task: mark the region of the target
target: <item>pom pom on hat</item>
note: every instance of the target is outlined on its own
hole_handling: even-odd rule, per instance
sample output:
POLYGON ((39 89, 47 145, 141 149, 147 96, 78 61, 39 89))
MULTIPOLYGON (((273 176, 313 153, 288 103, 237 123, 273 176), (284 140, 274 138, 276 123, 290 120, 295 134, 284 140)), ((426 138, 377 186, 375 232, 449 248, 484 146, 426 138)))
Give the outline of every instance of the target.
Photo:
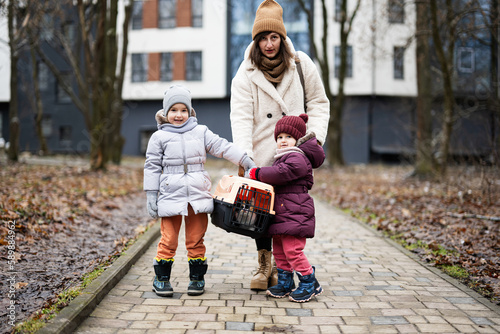
POLYGON ((174 104, 181 103, 185 105, 190 113, 190 115, 192 110, 191 99, 191 94, 189 90, 185 87, 180 85, 172 85, 164 94, 163 104, 164 116, 166 116, 169 110, 174 104))
POLYGON ((283 20, 283 9, 276 1, 272 0, 264 0, 259 6, 256 12, 256 15, 252 31, 252 39, 255 39, 256 35, 262 32, 275 32, 279 34, 284 37, 287 35, 283 20))
POLYGON ((275 140, 277 140, 277 136, 281 133, 285 133, 290 135, 296 140, 303 137, 306 133, 306 124, 308 120, 308 114, 302 114, 298 116, 286 116, 279 120, 276 124, 274 134, 275 140))

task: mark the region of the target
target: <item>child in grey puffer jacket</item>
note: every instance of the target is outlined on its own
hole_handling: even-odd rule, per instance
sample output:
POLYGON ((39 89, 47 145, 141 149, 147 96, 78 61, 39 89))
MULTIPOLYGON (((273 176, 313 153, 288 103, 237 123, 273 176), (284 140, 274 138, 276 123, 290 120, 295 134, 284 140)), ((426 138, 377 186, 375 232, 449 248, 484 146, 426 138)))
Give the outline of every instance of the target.
POLYGON ((213 200, 210 192, 211 188, 210 176, 204 168, 207 152, 216 157, 225 159, 248 170, 256 165, 249 156, 235 145, 209 130, 206 126, 198 124, 194 110, 191 105, 191 94, 184 86, 174 85, 165 92, 163 103, 163 109, 158 111, 155 117, 157 122, 158 130, 151 137, 148 144, 144 169, 144 189, 147 193, 147 210, 153 218, 161 217, 161 237, 154 262, 155 277, 153 283, 153 290, 159 296, 173 296, 173 289, 170 283, 171 270, 178 243, 178 237, 183 215, 185 220, 185 234, 190 272, 189 295, 199 295, 204 293, 204 275, 207 270, 205 253, 206 249, 203 240, 208 224, 208 213, 213 212, 213 200))

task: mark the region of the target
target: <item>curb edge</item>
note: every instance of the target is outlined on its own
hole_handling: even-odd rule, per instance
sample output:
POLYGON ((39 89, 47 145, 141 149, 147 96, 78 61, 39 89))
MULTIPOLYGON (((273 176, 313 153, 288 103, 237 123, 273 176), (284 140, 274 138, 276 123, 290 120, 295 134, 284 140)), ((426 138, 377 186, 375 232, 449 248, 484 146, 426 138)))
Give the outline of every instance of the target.
POLYGON ((375 229, 353 217, 345 213, 336 207, 332 206, 333 209, 337 211, 348 219, 354 222, 375 235, 385 240, 387 243, 396 248, 420 265, 454 286, 479 302, 490 310, 500 315, 500 307, 458 280, 448 275, 436 267, 430 265, 422 261, 417 254, 415 254, 405 248, 393 240, 384 235, 382 232, 375 229))
POLYGON ((127 250, 115 261, 97 278, 88 286, 66 307, 37 332, 38 334, 71 333, 90 315, 98 304, 117 283, 126 275, 129 270, 145 252, 150 246, 152 242, 160 236, 160 223, 157 222, 135 241, 133 245, 127 250))

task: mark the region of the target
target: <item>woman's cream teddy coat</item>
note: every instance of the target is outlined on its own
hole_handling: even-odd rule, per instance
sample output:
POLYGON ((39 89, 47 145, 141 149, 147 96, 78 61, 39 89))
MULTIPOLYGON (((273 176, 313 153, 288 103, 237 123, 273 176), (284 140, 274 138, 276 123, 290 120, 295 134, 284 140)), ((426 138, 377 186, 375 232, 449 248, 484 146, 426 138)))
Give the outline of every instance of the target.
MULTIPOLYGON (((285 74, 282 81, 276 87, 264 77, 262 71, 258 70, 248 57, 253 41, 246 49, 244 59, 232 81, 231 94, 231 110, 230 114, 233 142, 255 160, 256 166, 272 166, 276 149, 276 143, 274 139, 274 131, 277 121, 285 115, 292 116, 297 116, 304 113, 304 103, 303 90, 295 61, 291 59, 291 65, 285 74)), ((330 112, 330 105, 321 78, 313 61, 303 52, 296 52, 290 39, 287 36, 286 41, 291 51, 299 57, 304 77, 307 111, 309 118, 306 129, 315 133, 319 142, 324 145, 326 137, 330 112)))

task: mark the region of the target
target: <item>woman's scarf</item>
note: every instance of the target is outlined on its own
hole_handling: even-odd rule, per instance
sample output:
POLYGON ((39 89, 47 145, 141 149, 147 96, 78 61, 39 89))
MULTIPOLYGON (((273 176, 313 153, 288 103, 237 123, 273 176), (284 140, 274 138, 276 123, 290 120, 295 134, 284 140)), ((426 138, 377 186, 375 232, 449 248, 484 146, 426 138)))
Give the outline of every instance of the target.
POLYGON ((262 57, 262 71, 266 79, 275 85, 281 82, 285 73, 286 67, 284 62, 280 58, 270 59, 266 57, 262 57))

